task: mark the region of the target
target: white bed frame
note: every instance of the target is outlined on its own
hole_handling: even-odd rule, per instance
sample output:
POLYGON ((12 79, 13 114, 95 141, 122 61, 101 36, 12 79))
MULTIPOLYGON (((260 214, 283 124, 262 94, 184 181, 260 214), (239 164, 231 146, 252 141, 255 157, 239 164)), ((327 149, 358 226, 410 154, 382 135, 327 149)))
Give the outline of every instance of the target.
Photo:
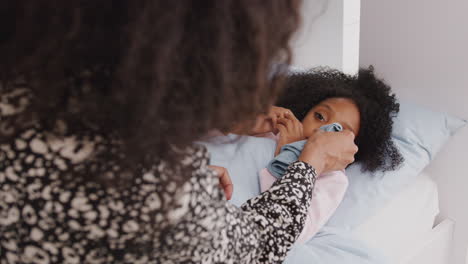
MULTIPOLYGON (((435 110, 443 111, 463 118, 468 119, 468 18, 468 0, 451 0, 445 1, 429 0, 305 0, 302 10, 303 18, 303 26, 293 43, 294 65, 302 67, 325 65, 340 69, 347 73, 356 73, 359 65, 365 66, 374 65, 379 76, 383 76, 399 97, 419 103, 435 110)), ((456 134, 424 172, 433 177, 438 186, 441 212, 434 224, 434 228, 421 238, 420 243, 415 244, 411 254, 402 259, 399 264, 467 264, 468 227, 468 127, 456 134)))
POLYGON ((453 246, 453 238, 454 228, 455 224, 453 220, 446 219, 435 227, 425 236, 421 238, 420 244, 415 244, 412 250, 412 254, 407 256, 401 260, 400 264, 445 264, 450 263, 451 254, 451 250, 453 246))

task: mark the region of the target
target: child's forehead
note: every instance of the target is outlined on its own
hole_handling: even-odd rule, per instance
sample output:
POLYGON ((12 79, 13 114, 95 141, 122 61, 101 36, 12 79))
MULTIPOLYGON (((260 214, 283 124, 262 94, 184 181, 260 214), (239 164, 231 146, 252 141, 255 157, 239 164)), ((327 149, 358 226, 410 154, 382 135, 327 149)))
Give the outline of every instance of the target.
POLYGON ((316 105, 316 107, 320 106, 333 109, 336 107, 337 107, 344 108, 342 107, 349 108, 356 108, 357 106, 354 100, 353 100, 349 98, 339 97, 331 97, 333 98, 328 98, 320 102, 316 105))

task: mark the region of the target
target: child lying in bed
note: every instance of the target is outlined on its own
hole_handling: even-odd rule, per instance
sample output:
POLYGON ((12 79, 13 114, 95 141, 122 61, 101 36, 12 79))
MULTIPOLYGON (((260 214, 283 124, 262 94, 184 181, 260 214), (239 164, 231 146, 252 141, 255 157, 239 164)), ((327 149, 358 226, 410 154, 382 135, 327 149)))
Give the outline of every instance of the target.
MULTIPOLYGON (((357 76, 350 76, 334 70, 326 69, 316 69, 310 72, 294 73, 288 77, 285 90, 277 105, 264 120, 266 126, 270 123, 278 134, 271 134, 267 136, 277 140, 276 157, 268 166, 260 172, 260 181, 261 191, 269 189, 276 179, 280 177, 289 164, 297 160, 307 138, 319 129, 331 132, 345 130, 351 130, 356 136, 355 142, 359 149, 355 157, 355 162, 360 162, 364 171, 393 170, 402 162, 402 158, 391 140, 392 118, 399 112, 399 106, 389 87, 383 81, 376 78, 372 66, 368 69, 361 69, 357 76)), ((317 178, 312 200, 304 228, 298 240, 300 243, 309 240, 326 222, 337 208, 343 197, 348 184, 348 180, 343 171, 325 172, 317 178)))

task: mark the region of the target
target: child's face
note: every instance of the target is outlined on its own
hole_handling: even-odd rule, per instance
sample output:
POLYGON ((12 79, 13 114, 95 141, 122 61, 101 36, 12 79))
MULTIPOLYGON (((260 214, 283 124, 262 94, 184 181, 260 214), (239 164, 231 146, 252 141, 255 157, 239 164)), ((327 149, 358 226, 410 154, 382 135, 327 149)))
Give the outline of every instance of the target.
POLYGON ((323 101, 310 110, 302 122, 304 135, 307 138, 313 134, 315 129, 317 129, 325 125, 335 123, 340 123, 343 127, 343 129, 352 131, 357 136, 359 132, 360 124, 360 115, 359 110, 355 103, 351 99, 343 98, 331 98, 323 101))

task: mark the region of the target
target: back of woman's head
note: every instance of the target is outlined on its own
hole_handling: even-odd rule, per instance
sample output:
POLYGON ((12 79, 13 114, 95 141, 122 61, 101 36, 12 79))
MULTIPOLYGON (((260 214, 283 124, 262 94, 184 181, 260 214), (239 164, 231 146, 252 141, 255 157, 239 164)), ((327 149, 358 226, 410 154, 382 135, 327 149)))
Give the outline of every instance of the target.
POLYGON ((0 72, 3 82, 10 84, 19 74, 26 77, 35 96, 29 112, 35 114, 44 125, 53 124, 58 119, 70 120, 70 132, 81 133, 92 127, 103 133, 110 133, 119 137, 130 159, 141 161, 146 154, 165 155, 172 145, 184 148, 212 129, 227 129, 234 123, 248 119, 265 110, 276 97, 281 78, 268 79, 272 63, 288 63, 290 59, 289 39, 298 26, 300 0, 291 1, 235 0, 183 0, 179 1, 153 0, 132 1, 122 0, 65 1, 59 0, 3 0, 0 4, 0 28, 2 33, 0 39, 0 72))

